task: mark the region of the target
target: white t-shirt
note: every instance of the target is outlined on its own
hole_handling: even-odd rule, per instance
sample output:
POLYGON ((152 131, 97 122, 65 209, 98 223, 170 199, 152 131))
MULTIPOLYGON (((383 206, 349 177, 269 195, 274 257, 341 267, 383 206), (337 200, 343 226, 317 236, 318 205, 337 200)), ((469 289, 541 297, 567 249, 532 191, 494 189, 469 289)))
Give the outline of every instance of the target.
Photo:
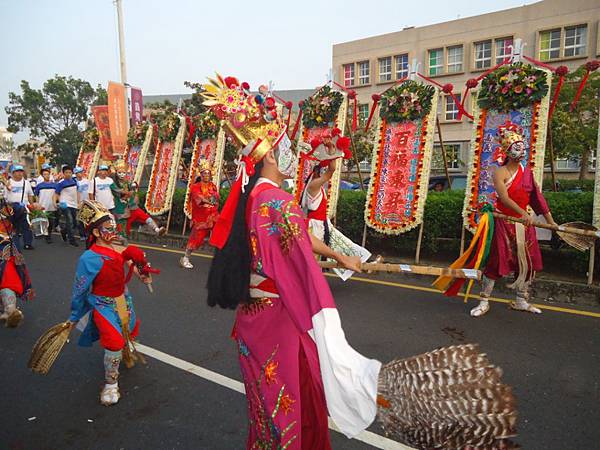
MULTIPOLYGON (((38 184, 43 182, 44 180, 43 176, 41 175, 39 175, 36 179, 35 177, 35 182, 38 184)), ((54 183, 55 179, 53 174, 50 174, 50 178, 49 181, 54 183)))
POLYGON ((33 191, 31 185, 28 180, 23 179, 20 181, 16 181, 12 179, 9 182, 9 186, 7 194, 7 199, 9 203, 23 203, 28 206, 29 200, 28 196, 34 196, 33 191))
POLYGON ((109 210, 115 207, 113 195, 111 189, 111 187, 114 183, 113 179, 109 177, 103 179, 96 177, 93 184, 90 187, 90 194, 92 198, 98 201, 104 205, 109 210))
POLYGON ((60 181, 57 185, 56 192, 59 193, 59 202, 66 203, 67 207, 72 208, 78 208, 78 197, 77 193, 78 189, 78 184, 75 179, 71 178, 72 179, 64 179, 60 181))
POLYGON ((88 195, 90 192, 90 181, 86 178, 82 178, 81 180, 77 179, 78 186, 77 190, 79 194, 80 202, 83 202, 83 200, 87 200, 89 198, 88 195))
POLYGON ((38 202, 44 209, 47 212, 51 212, 56 211, 56 206, 54 200, 55 191, 55 187, 53 183, 49 182, 47 183, 41 182, 37 184, 42 188, 36 189, 38 202))

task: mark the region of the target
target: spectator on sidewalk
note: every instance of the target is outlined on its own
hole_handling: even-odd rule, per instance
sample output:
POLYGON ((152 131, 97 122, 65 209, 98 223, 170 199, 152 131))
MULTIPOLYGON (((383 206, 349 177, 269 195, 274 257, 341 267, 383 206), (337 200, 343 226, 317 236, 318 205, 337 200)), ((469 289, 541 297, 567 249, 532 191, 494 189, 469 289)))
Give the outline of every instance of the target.
POLYGON ((22 237, 23 242, 23 246, 21 247, 21 239, 17 238, 17 247, 29 250, 33 250, 33 236, 28 219, 28 205, 34 201, 34 195, 30 182, 24 178, 24 169, 22 165, 17 164, 12 167, 12 178, 6 182, 7 192, 7 200, 12 206, 14 210, 14 221, 18 235, 22 237))
POLYGON ((65 165, 62 169, 63 179, 56 184, 56 189, 55 200, 63 217, 64 227, 61 223, 61 234, 63 241, 67 242, 74 247, 79 247, 74 236, 74 230, 77 225, 78 197, 77 182, 73 177, 73 170, 71 166, 65 165))
POLYGON ((47 216, 49 223, 47 235, 45 239, 48 244, 52 243, 52 233, 58 224, 59 220, 58 213, 54 199, 56 186, 56 183, 51 181, 51 174, 49 168, 44 168, 41 172, 42 181, 38 182, 34 190, 35 196, 37 197, 37 201, 43 208, 47 216))

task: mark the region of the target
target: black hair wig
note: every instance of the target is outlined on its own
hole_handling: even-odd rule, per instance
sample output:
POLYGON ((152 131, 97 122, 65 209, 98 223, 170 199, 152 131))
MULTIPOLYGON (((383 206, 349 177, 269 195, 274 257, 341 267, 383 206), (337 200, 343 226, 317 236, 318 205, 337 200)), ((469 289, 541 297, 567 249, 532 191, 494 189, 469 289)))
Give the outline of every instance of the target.
POLYGON ((250 179, 248 184, 240 195, 234 218, 230 235, 224 247, 215 251, 214 258, 211 265, 208 277, 207 286, 208 293, 207 302, 209 306, 213 307, 217 305, 225 309, 234 309, 241 303, 248 303, 250 299, 249 292, 251 265, 251 255, 249 245, 246 218, 246 209, 249 195, 258 180, 262 166, 262 162, 255 167, 255 173, 250 179))

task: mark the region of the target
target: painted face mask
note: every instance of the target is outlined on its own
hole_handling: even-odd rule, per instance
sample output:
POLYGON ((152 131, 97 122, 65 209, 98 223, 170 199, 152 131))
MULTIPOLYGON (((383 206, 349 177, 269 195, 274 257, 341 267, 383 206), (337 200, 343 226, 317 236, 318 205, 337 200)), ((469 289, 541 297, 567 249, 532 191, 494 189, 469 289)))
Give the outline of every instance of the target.
POLYGON ((127 174, 126 172, 122 171, 118 171, 117 174, 118 178, 122 180, 126 178, 127 174))
POLYGON ((523 142, 515 142, 508 150, 507 155, 509 158, 514 160, 521 161, 525 156, 525 146, 523 142))
POLYGON ((106 221, 100 225, 98 229, 100 236, 104 241, 111 242, 117 240, 118 236, 117 225, 114 219, 112 218, 106 221))
POLYGON ((293 152, 291 146, 291 142, 286 133, 284 135, 278 145, 277 154, 277 162, 279 171, 287 178, 292 178, 296 175, 298 161, 296 156, 293 152))

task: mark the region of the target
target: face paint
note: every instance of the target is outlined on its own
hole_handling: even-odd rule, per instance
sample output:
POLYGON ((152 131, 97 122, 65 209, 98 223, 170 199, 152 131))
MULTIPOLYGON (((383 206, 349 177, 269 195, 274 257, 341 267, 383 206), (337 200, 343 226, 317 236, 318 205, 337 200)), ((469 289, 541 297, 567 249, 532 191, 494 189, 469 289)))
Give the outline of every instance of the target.
POLYGON ((114 219, 112 218, 104 222, 100 225, 98 229, 100 236, 103 240, 107 242, 111 242, 117 240, 118 236, 117 225, 114 219))
POLYGON ((507 153, 507 156, 511 159, 515 160, 520 161, 525 157, 525 147, 524 143, 519 141, 511 145, 507 153))
POLYGON ((119 179, 124 179, 126 177, 127 173, 122 171, 118 171, 120 172, 117 172, 117 175, 119 179))
POLYGON ((287 178, 292 178, 296 175, 298 161, 296 156, 293 152, 291 148, 291 142, 287 135, 288 134, 284 134, 278 146, 276 154, 277 158, 277 162, 279 171, 287 178))

